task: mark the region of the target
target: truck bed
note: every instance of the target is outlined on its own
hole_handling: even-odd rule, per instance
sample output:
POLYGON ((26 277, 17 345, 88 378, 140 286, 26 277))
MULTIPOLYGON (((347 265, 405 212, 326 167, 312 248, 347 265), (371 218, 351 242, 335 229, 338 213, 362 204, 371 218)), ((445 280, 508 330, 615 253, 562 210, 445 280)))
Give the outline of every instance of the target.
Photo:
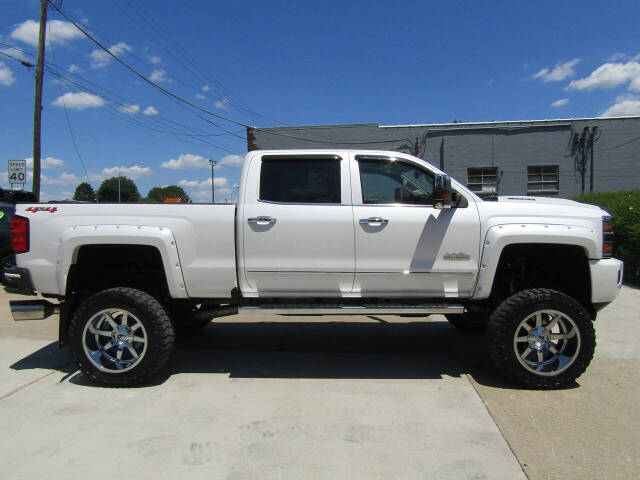
POLYGON ((172 296, 179 297, 226 298, 237 284, 235 248, 235 204, 122 204, 110 203, 106 204, 21 204, 16 206, 16 214, 28 218, 31 232, 29 252, 20 255, 19 266, 29 269, 36 291, 47 294, 64 295, 68 269, 78 255, 77 246, 81 243, 122 244, 125 237, 126 243, 147 242, 151 239, 162 255, 172 296))

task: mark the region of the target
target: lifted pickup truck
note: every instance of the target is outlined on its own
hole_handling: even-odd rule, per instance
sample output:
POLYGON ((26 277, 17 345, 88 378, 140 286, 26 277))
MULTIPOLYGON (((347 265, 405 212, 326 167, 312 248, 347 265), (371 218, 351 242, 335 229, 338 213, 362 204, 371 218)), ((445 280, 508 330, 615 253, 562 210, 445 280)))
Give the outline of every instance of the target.
POLYGON ((531 197, 501 197, 494 201, 484 201, 426 161, 399 152, 335 150, 250 151, 244 161, 237 205, 63 204, 18 204, 12 222, 12 242, 18 265, 5 273, 11 291, 59 300, 58 304, 40 299, 10 302, 14 320, 40 319, 60 312, 59 342, 68 345, 79 368, 96 382, 112 386, 130 386, 144 381, 166 363, 172 351, 176 331, 205 325, 214 318, 239 313, 266 313, 290 315, 362 314, 420 316, 443 313, 458 329, 487 332, 493 362, 512 380, 530 387, 553 388, 571 383, 586 370, 595 350, 594 320, 599 309, 616 298, 622 283, 622 262, 611 258, 611 217, 601 208, 566 200, 531 197))

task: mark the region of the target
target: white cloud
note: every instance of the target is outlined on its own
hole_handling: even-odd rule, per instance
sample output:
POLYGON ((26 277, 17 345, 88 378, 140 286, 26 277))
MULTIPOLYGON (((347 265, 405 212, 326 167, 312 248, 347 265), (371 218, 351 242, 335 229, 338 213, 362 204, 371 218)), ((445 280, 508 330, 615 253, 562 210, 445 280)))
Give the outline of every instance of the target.
POLYGON ((171 82, 171 80, 167 75, 165 71, 160 69, 155 69, 157 70, 153 70, 150 76, 150 80, 157 83, 160 82, 171 82))
POLYGON ((622 95, 617 97, 614 104, 612 105, 599 116, 601 117, 610 117, 633 116, 640 115, 640 97, 633 95, 622 95))
POLYGON ((210 86, 206 84, 201 88, 202 92, 208 92, 210 90, 210 86))
POLYGON ((0 62, 0 85, 7 86, 11 86, 15 81, 12 70, 1 61, 0 62))
POLYGON ((68 185, 80 183, 82 180, 75 175, 76 174, 63 172, 59 177, 55 178, 50 177, 41 174, 41 182, 46 185, 68 185))
POLYGON ((210 167, 208 159, 199 155, 189 154, 181 154, 177 159, 173 159, 173 158, 168 161, 161 164, 162 168, 172 169, 176 170, 183 169, 189 169, 208 168, 210 167))
MULTIPOLYGON (((53 169, 63 167, 65 162, 61 159, 53 157, 46 157, 41 159, 41 169, 53 169)), ((28 168, 33 168, 33 157, 29 157, 24 160, 26 160, 26 164, 28 168)))
MULTIPOLYGON (((179 180, 178 185, 186 189, 192 198, 204 202, 210 202, 211 198, 211 178, 203 181, 193 180, 179 180)), ((226 186, 228 185, 228 178, 217 176, 214 180, 214 185, 216 201, 220 202, 224 196, 230 197, 232 190, 226 186)))
MULTIPOLYGON (((108 53, 101 49, 96 49, 91 52, 89 56, 90 58, 90 65, 92 69, 97 69, 106 67, 111 62, 112 58, 108 53)), ((124 53, 132 52, 134 48, 124 42, 120 42, 113 45, 108 50, 114 55, 119 56, 124 53)))
POLYGON ((199 99, 204 99, 205 97, 204 95, 200 94, 196 94, 195 97, 199 99))
POLYGON ((184 187, 191 188, 199 186, 201 182, 196 180, 180 180, 177 185, 184 187))
MULTIPOLYGON (((179 186, 190 188, 211 188, 211 178, 207 178, 209 179, 203 181, 191 180, 180 180, 178 183, 179 186)), ((220 176, 214 178, 214 187, 222 187, 228 185, 228 179, 224 177, 218 177, 220 176)))
POLYGON ((109 168, 104 168, 101 173, 102 176, 109 177, 121 175, 134 179, 151 174, 152 172, 150 167, 142 167, 139 165, 135 165, 130 167, 118 166, 113 167, 109 168))
POLYGON ((68 68, 68 72, 72 73, 83 73, 84 71, 84 70, 75 64, 71 64, 68 68))
MULTIPOLYGON (((180 154, 177 159, 173 158, 168 161, 161 164, 162 168, 177 170, 194 169, 210 169, 209 159, 199 155, 191 154, 180 154)), ((217 166, 236 167, 242 166, 245 157, 238 155, 228 155, 217 161, 217 166)))
POLYGON ((160 57, 156 55, 150 57, 150 62, 155 65, 162 63, 162 61, 161 57, 160 57))
POLYGON ((147 116, 151 116, 156 115, 159 113, 157 109, 156 108, 152 106, 147 106, 142 113, 147 116))
POLYGON ((77 110, 82 110, 93 107, 101 107, 106 103, 100 96, 84 92, 68 92, 63 95, 58 97, 55 101, 52 102, 52 105, 61 107, 66 105, 67 108, 77 110))
POLYGON ((544 82, 562 81, 575 75, 575 71, 574 67, 582 60, 577 58, 567 62, 558 64, 552 69, 546 67, 537 72, 532 78, 535 79, 540 79, 544 82))
POLYGON ((139 112, 140 110, 140 106, 136 104, 132 104, 130 105, 126 105, 119 108, 120 111, 124 113, 131 114, 135 114, 139 112))
POLYGON ((225 110, 228 108, 229 100, 226 98, 221 101, 217 101, 215 104, 216 108, 220 109, 225 110))
MULTIPOLYGON (((46 43, 49 44, 52 37, 56 44, 62 44, 75 39, 83 37, 83 34, 74 26, 69 22, 58 20, 51 20, 47 22, 47 34, 46 43)), ((14 28, 10 33, 10 37, 34 47, 38 47, 39 26, 39 22, 32 20, 26 20, 14 28)))
POLYGON ((556 108, 557 107, 561 107, 566 105, 569 103, 569 99, 567 98, 563 98, 551 103, 550 107, 556 108))
POLYGON ((565 89, 569 90, 573 89, 578 90, 610 89, 629 82, 629 89, 635 91, 640 91, 640 63, 634 61, 630 61, 625 63, 605 63, 592 72, 588 77, 583 78, 572 81, 565 89))
POLYGON ((237 167, 242 166, 242 165, 244 161, 244 157, 239 155, 228 155, 224 157, 217 163, 220 165, 228 166, 233 167, 237 167))
POLYGON ((620 62, 635 61, 640 60, 640 54, 636 54, 635 56, 631 56, 624 53, 619 52, 612 54, 608 59, 607 57, 607 62, 620 62))

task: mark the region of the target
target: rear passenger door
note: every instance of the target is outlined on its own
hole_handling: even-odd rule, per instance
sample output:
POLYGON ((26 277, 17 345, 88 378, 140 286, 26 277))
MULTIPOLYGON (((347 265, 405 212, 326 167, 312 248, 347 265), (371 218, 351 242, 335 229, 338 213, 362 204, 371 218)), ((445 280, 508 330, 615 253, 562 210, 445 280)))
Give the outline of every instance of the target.
POLYGON ((253 159, 249 168, 242 209, 242 219, 245 287, 242 292, 261 296, 340 296, 352 290, 355 267, 354 232, 349 175, 349 159, 338 155, 316 154, 312 155, 264 155, 253 159))

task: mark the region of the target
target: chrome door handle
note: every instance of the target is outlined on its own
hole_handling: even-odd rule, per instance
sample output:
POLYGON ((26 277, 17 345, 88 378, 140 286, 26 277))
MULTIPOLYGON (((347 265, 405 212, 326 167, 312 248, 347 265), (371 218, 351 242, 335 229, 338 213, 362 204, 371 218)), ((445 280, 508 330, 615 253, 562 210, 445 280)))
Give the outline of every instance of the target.
POLYGON ((387 219, 380 217, 370 217, 366 219, 360 219, 359 222, 361 224, 366 224, 374 226, 380 226, 378 225, 388 224, 388 219, 387 219))
POLYGON ((267 225, 276 223, 277 219, 269 216, 260 216, 256 217, 253 217, 248 219, 248 223, 254 223, 258 225, 267 225))

